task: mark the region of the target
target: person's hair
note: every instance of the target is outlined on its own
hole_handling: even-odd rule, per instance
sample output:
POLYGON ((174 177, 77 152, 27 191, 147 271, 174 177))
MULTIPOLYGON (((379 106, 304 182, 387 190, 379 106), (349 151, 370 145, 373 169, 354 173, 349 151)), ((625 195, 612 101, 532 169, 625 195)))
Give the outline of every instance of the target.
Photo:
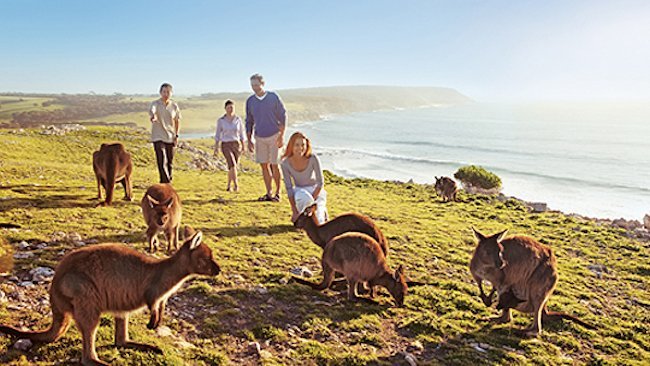
POLYGON ((229 105, 234 105, 234 102, 231 100, 229 99, 225 101, 224 108, 225 108, 229 105))
POLYGON ((159 92, 162 92, 163 89, 167 87, 169 87, 171 91, 172 89, 173 91, 173 88, 171 84, 169 83, 163 83, 160 87, 159 92))
POLYGON ((258 73, 254 73, 250 78, 251 82, 253 80, 257 80, 261 83, 263 84, 264 83, 264 79, 263 75, 262 75, 258 73))
POLYGON ((284 153, 282 158, 290 158, 293 154, 293 147, 295 144, 296 140, 301 139, 299 138, 305 139, 306 143, 306 147, 305 151, 304 156, 308 158, 311 157, 312 153, 311 141, 301 132, 294 132, 291 136, 288 142, 284 153))

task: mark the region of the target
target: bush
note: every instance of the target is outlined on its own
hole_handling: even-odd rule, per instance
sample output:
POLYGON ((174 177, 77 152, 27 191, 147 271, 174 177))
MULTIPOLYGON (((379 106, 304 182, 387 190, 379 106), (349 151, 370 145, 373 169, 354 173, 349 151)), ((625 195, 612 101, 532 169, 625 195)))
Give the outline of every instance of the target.
POLYGON ((489 190, 490 189, 501 189, 501 179, 496 175, 479 166, 471 165, 459 168, 454 177, 462 182, 464 186, 471 186, 489 190))

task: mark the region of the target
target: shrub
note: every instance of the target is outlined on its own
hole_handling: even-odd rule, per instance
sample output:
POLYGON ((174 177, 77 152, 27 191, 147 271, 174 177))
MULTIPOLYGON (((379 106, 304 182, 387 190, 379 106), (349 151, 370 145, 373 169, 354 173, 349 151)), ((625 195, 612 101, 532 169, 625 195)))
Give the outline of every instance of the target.
POLYGON ((472 165, 459 168, 457 172, 453 176, 460 181, 465 186, 471 186, 489 190, 490 189, 501 189, 501 179, 496 175, 479 166, 472 165))

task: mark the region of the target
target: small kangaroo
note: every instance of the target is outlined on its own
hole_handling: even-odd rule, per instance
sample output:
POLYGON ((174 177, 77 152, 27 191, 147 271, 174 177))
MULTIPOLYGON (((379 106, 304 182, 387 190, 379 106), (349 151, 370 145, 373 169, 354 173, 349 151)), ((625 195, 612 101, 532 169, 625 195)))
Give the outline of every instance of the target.
POLYGON ((93 153, 93 167, 97 181, 98 197, 100 201, 102 197, 101 190, 103 186, 106 192, 106 197, 104 202, 100 202, 97 206, 110 206, 112 202, 114 189, 115 184, 121 182, 125 191, 125 195, 124 199, 128 201, 132 201, 132 185, 131 178, 133 166, 130 154, 125 149, 121 143, 115 143, 109 144, 103 143, 98 151, 93 153))
POLYGON ((0 332, 10 335, 38 342, 50 343, 55 341, 65 334, 70 325, 70 319, 74 319, 83 339, 82 365, 109 365, 98 359, 95 348, 95 337, 101 314, 109 312, 115 315, 115 345, 162 353, 158 347, 129 341, 128 333, 128 319, 129 313, 142 307, 147 306, 151 313, 148 329, 155 329, 161 323, 166 301, 186 280, 196 275, 216 276, 220 271, 220 267, 213 258, 210 248, 202 242, 202 232, 195 233, 188 227, 185 232, 189 238, 173 256, 162 260, 147 256, 122 244, 102 244, 85 247, 69 253, 58 264, 49 290, 53 319, 51 326, 45 331, 22 331, 10 326, 0 326, 0 332))
POLYGON ((455 181, 448 177, 442 176, 444 177, 435 177, 436 180, 435 185, 435 189, 437 194, 442 197, 444 202, 456 201, 456 196, 458 189, 455 181))
POLYGON ((594 329, 594 327, 568 314, 557 312, 551 312, 547 310, 547 302, 557 283, 558 277, 556 258, 551 248, 527 236, 515 236, 503 239, 507 230, 498 233, 487 237, 472 227, 478 243, 470 262, 470 270, 479 288, 481 298, 488 307, 491 303, 491 297, 496 290, 499 294, 499 301, 502 315, 492 320, 503 323, 511 322, 511 308, 526 313, 534 313, 534 323, 524 331, 527 335, 534 336, 539 335, 542 330, 542 321, 561 319, 571 320, 589 329, 594 329), (482 285, 482 280, 487 280, 492 284, 493 290, 489 297, 485 295, 482 285))
POLYGON ((387 289, 395 300, 398 306, 402 306, 407 292, 407 285, 403 268, 401 264, 394 273, 387 264, 381 247, 374 238, 366 234, 355 232, 350 232, 337 236, 329 241, 325 247, 322 258, 323 278, 322 283, 316 284, 294 276, 294 279, 299 283, 308 285, 317 290, 322 291, 330 286, 334 278, 335 271, 345 274, 348 284, 348 300, 358 300, 357 283, 366 282, 370 285, 371 297, 374 296, 374 286, 382 286, 387 289))
POLYGON ((159 232, 163 231, 168 243, 167 251, 170 252, 173 245, 174 250, 178 250, 178 236, 182 213, 182 208, 180 198, 170 183, 159 183, 149 187, 141 201, 141 206, 145 222, 148 226, 146 233, 147 241, 149 244, 149 250, 152 254, 159 248, 159 242, 157 236, 159 232))

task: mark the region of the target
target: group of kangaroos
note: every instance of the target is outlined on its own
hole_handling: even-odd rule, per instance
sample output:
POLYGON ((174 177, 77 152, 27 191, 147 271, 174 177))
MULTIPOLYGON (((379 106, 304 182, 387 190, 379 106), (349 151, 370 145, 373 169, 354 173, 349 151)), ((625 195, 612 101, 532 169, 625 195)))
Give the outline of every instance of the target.
MULTIPOLYGON (((50 327, 42 331, 25 331, 6 325, 0 326, 0 332, 36 342, 53 342, 60 338, 70 326, 73 318, 82 335, 83 343, 81 363, 85 365, 107 365, 98 358, 95 348, 95 338, 102 313, 112 313, 115 318, 115 345, 162 353, 158 347, 130 341, 128 334, 128 314, 146 306, 150 312, 149 329, 154 329, 161 324, 167 299, 188 279, 198 275, 215 276, 221 272, 210 248, 202 242, 202 233, 186 226, 183 231, 184 242, 178 247, 182 209, 180 198, 171 184, 155 184, 148 188, 140 203, 147 228, 146 235, 150 253, 159 248, 157 235, 164 231, 170 256, 160 259, 139 252, 123 244, 107 243, 83 247, 66 254, 58 264, 49 289, 52 320, 50 327)), ((534 314, 533 324, 522 332, 528 335, 539 335, 546 320, 562 318, 571 320, 592 329, 589 325, 569 314, 547 311, 547 302, 558 281, 556 259, 551 248, 525 235, 504 238, 506 231, 487 236, 472 228, 478 242, 469 265, 471 273, 477 283, 483 303, 488 307, 492 305, 494 293, 498 293, 498 308, 502 315, 494 320, 505 323, 511 321, 511 309, 534 314), (487 296, 483 289, 483 281, 491 282, 492 290, 487 296)), ((358 213, 345 213, 319 225, 314 213, 315 205, 303 211, 294 225, 304 230, 312 241, 323 249, 322 261, 323 279, 317 284, 294 276, 296 282, 308 285, 317 290, 326 290, 335 280, 337 272, 347 280, 349 300, 360 300, 359 293, 363 289, 374 298, 376 285, 386 288, 398 306, 403 306, 409 282, 401 265, 394 271, 387 265, 388 243, 378 226, 369 218, 358 213)), ((101 201, 101 187, 105 189, 105 200, 98 205, 111 205, 116 182, 124 184, 125 200, 132 200, 132 163, 130 155, 120 143, 104 144, 93 155, 93 166, 98 186, 98 197, 101 201)), ((436 178, 436 190, 446 200, 455 200, 456 189, 452 179, 436 178)))

